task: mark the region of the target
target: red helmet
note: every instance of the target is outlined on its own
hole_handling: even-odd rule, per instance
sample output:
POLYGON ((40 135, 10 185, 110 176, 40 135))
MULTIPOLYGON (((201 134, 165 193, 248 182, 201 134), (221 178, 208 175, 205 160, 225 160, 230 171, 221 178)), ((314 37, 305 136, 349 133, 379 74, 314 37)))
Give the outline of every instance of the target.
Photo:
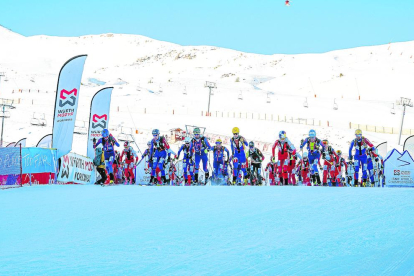
POLYGON ((125 149, 127 147, 129 147, 129 142, 127 141, 125 141, 124 145, 125 149))

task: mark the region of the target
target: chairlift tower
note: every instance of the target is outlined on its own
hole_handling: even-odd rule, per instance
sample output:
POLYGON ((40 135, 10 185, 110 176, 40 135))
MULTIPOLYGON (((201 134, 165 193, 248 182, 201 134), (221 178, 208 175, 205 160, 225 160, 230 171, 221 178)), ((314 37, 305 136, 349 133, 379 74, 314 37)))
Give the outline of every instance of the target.
POLYGON ((210 101, 212 93, 212 89, 216 89, 217 88, 216 83, 212 82, 206 81, 205 86, 207 88, 209 88, 209 94, 208 109, 208 116, 210 113, 210 101))
POLYGON ((409 98, 405 98, 401 97, 400 103, 403 107, 403 109, 401 123, 399 138, 399 143, 398 143, 400 146, 401 138, 403 129, 404 115, 405 117, 406 106, 413 107, 413 104, 409 98))
POLYGON ((2 117, 2 124, 1 137, 0 146, 3 147, 3 141, 4 123, 4 119, 10 117, 10 113, 5 109, 15 109, 15 107, 13 105, 14 100, 10 99, 0 99, 0 106, 1 110, 0 117, 2 117))

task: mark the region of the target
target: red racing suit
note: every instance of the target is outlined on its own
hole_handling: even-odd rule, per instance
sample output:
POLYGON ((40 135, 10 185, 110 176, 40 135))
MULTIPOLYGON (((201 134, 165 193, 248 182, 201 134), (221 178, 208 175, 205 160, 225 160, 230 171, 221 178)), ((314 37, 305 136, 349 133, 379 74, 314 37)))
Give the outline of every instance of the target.
POLYGON ((269 162, 266 167, 265 169, 266 173, 268 170, 269 174, 269 177, 270 185, 275 185, 280 182, 277 180, 278 166, 277 162, 269 162))
POLYGON ((327 184, 328 175, 331 180, 331 183, 335 181, 333 177, 332 177, 334 173, 333 173, 335 169, 335 161, 338 157, 338 156, 335 151, 331 146, 328 146, 323 149, 322 156, 323 161, 324 159, 323 168, 323 184, 327 184))
POLYGON ((290 157, 290 152, 294 155, 296 154, 296 150, 292 143, 290 142, 288 138, 285 138, 285 140, 276 140, 272 148, 272 156, 275 157, 276 151, 277 149, 278 159, 278 171, 280 179, 280 181, 285 183, 283 184, 287 185, 288 183, 288 165, 290 157))
POLYGON ((136 163, 137 161, 138 163, 138 157, 136 153, 130 145, 129 147, 124 149, 120 157, 120 163, 125 162, 125 176, 127 180, 127 182, 130 178, 132 182, 135 178, 133 170, 136 163), (125 160, 123 160, 123 158, 125 155, 125 160))
POLYGON ((311 186, 310 177, 310 165, 308 157, 307 159, 303 159, 299 161, 296 169, 301 173, 302 178, 302 182, 304 185, 311 186))
POLYGON ((336 181, 337 185, 339 186, 342 182, 342 167, 345 166, 345 171, 347 171, 347 168, 348 166, 345 160, 345 159, 338 155, 336 155, 336 156, 334 159, 334 168, 331 172, 331 177, 332 181, 336 181))

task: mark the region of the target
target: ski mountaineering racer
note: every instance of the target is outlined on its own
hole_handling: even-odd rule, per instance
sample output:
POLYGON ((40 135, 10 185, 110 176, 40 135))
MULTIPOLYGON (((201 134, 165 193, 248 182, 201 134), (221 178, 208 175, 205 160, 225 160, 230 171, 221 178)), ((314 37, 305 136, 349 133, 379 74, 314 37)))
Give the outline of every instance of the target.
POLYGON ((190 137, 186 137, 184 141, 185 142, 180 148, 175 158, 178 159, 182 151, 183 153, 183 171, 184 181, 188 184, 186 185, 191 185, 192 181, 194 164, 194 158, 192 146, 190 137))
POLYGON ((334 149, 329 145, 329 141, 325 139, 322 142, 323 147, 321 148, 323 149, 322 154, 322 160, 324 160, 323 169, 323 186, 327 186, 328 184, 328 179, 330 180, 329 182, 329 186, 332 186, 334 182, 335 184, 335 178, 334 180, 333 176, 335 169, 335 165, 334 161, 339 158, 338 157, 334 149))
POLYGON ((200 181, 198 179, 199 173, 200 160, 203 164, 203 169, 205 173, 205 180, 204 185, 206 184, 209 178, 208 163, 208 152, 213 149, 212 148, 209 143, 207 138, 201 135, 201 132, 199 128, 194 128, 193 132, 194 136, 194 137, 191 142, 191 146, 194 152, 195 156, 195 178, 194 180, 196 184, 200 181))
POLYGON ((321 182, 319 173, 318 169, 318 165, 321 166, 320 163, 320 150, 323 146, 320 139, 316 137, 316 131, 314 130, 310 130, 309 133, 309 137, 306 138, 301 144, 300 149, 302 150, 305 145, 307 146, 308 153, 308 157, 310 164, 310 174, 312 182, 321 185, 321 182))
POLYGON ((112 184, 114 183, 114 179, 113 164, 116 156, 115 155, 115 150, 114 148, 115 144, 118 148, 120 146, 116 139, 109 133, 108 129, 103 129, 102 132, 102 137, 104 138, 100 138, 96 143, 96 140, 94 137, 93 141, 93 148, 95 149, 98 145, 102 145, 104 153, 106 170, 107 170, 110 175, 110 183, 112 184))
POLYGON ((127 140, 124 144, 124 150, 123 150, 121 155, 120 156, 120 160, 121 164, 125 164, 124 166, 125 170, 125 174, 126 182, 128 183, 135 184, 135 180, 134 169, 137 164, 138 160, 138 155, 130 145, 130 144, 127 140), (123 160, 123 159, 125 155, 125 160, 123 160))
POLYGON ((334 169, 331 176, 334 181, 335 181, 337 186, 339 186, 342 184, 344 184, 342 173, 342 168, 345 167, 345 173, 347 170, 347 166, 348 166, 345 160, 342 156, 342 152, 341 150, 337 150, 336 153, 336 157, 334 160, 334 169))
POLYGON ((272 148, 272 157, 275 157, 276 151, 277 149, 278 159, 278 169, 279 169, 278 173, 280 178, 280 182, 281 184, 288 185, 288 181, 289 173, 288 168, 290 156, 290 154, 295 155, 296 155, 296 149, 287 137, 285 131, 280 131, 279 134, 279 139, 275 141, 275 142, 272 148))
POLYGON ((232 130, 233 136, 230 140, 232 154, 231 158, 233 162, 233 184, 242 184, 241 181, 243 177, 244 179, 245 185, 247 182, 248 175, 246 170, 248 166, 246 157, 245 148, 248 144, 244 137, 240 136, 238 127, 234 127, 232 130))
POLYGON ((269 179, 270 185, 276 185, 279 183, 279 179, 277 178, 278 168, 277 162, 275 157, 271 157, 271 160, 267 165, 265 169, 266 172, 268 172, 269 179))
POLYGON ((250 142, 249 143, 248 158, 250 158, 250 173, 249 173, 251 180, 251 185, 262 185, 262 175, 261 177, 262 162, 265 158, 261 151, 257 148, 255 146, 254 142, 252 141, 250 142))
POLYGON ((222 140, 220 139, 216 139, 216 144, 213 148, 213 159, 214 157, 213 165, 214 171, 213 175, 215 179, 225 175, 224 169, 226 160, 229 160, 230 156, 229 150, 225 147, 222 144, 222 140), (224 155, 226 154, 227 156, 224 155))
POLYGON ((167 183, 167 178, 166 180, 165 174, 164 163, 167 157, 167 152, 171 153, 170 147, 164 136, 160 136, 160 133, 158 129, 154 129, 152 132, 153 138, 151 141, 150 158, 149 162, 152 163, 151 180, 157 179, 158 184, 167 183), (161 174, 161 177, 158 175, 161 174))
POLYGON ((299 162, 297 166, 297 170, 300 174, 302 179, 302 184, 307 186, 311 186, 310 177, 311 165, 308 156, 308 152, 303 152, 303 154, 302 158, 299 162))
POLYGON ((362 136, 362 132, 359 128, 355 132, 356 138, 351 142, 349 150, 349 161, 354 159, 355 173, 355 186, 359 185, 358 184, 360 166, 362 170, 362 177, 361 182, 362 186, 366 186, 367 178, 368 177, 367 172, 367 164, 368 154, 367 150, 375 151, 374 145, 366 138, 362 136), (352 155, 353 148, 355 148, 355 153, 356 154, 352 155))

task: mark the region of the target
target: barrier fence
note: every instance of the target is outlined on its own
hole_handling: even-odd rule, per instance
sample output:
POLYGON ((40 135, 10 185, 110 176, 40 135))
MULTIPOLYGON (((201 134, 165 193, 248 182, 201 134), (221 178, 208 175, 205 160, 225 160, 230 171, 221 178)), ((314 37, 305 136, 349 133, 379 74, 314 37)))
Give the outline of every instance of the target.
MULTIPOLYGON (((389 134, 399 134, 399 127, 380 126, 341 121, 343 122, 328 120, 321 120, 313 118, 305 118, 269 113, 251 112, 229 111, 213 111, 209 113, 203 110, 189 109, 163 109, 163 110, 155 108, 139 108, 135 107, 129 111, 134 114, 173 115, 186 115, 217 118, 228 118, 250 120, 258 120, 280 122, 312 126, 333 127, 340 127, 352 129, 360 129, 369 132, 389 134)), ((30 99, 17 98, 13 100, 17 104, 28 103, 34 105, 36 104, 36 100, 30 99)), ((414 129, 408 129, 404 128, 401 135, 414 135, 414 129)), ((119 113, 128 112, 117 106, 114 111, 119 113)))

